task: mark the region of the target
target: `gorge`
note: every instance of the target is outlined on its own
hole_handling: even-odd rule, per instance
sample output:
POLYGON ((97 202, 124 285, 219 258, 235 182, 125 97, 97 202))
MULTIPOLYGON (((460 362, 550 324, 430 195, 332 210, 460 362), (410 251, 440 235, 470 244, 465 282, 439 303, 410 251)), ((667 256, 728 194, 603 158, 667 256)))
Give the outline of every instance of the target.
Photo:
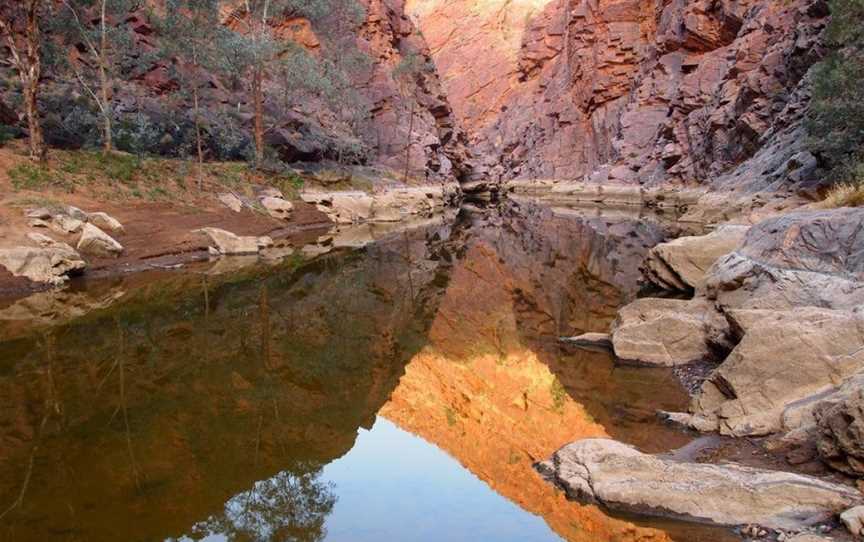
POLYGON ((848 97, 861 79, 825 75, 840 59, 864 67, 864 8, 855 0, 299 0, 266 1, 102 0, 102 15, 90 2, 0 2, 4 84, 0 93, 0 540, 560 540, 591 542, 772 540, 787 542, 852 541, 864 536, 864 225, 856 99, 848 97), (29 110, 24 51, 32 38, 41 44, 36 111, 29 110), (837 46, 838 10, 848 10, 856 41, 837 46), (847 130, 818 136, 824 110, 847 130), (44 133, 45 147, 34 153, 35 121, 44 133), (841 164, 832 153, 841 142, 851 148, 841 164))

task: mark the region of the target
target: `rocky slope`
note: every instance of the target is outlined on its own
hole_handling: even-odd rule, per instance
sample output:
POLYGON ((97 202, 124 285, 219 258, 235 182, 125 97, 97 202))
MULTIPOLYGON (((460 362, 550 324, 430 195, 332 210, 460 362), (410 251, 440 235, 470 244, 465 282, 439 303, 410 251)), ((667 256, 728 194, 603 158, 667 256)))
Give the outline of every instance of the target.
MULTIPOLYGON (((410 57, 419 59, 421 66, 430 63, 429 51, 411 21, 405 15, 401 0, 358 0, 366 17, 357 27, 344 21, 347 16, 334 13, 313 24, 304 18, 274 19, 274 36, 301 46, 315 58, 363 53, 365 60, 345 71, 349 85, 358 95, 334 100, 303 89, 303 84, 290 84, 288 89, 281 88, 274 74, 266 83, 266 143, 277 157, 288 163, 333 161, 379 166, 402 179, 408 159, 408 175, 415 180, 434 182, 469 178, 472 166, 464 139, 434 70, 421 70, 412 76, 397 74, 398 66, 410 57), (348 114, 361 116, 348 120, 348 114)), ((178 72, 199 80, 207 159, 241 160, 249 154, 252 107, 243 83, 230 74, 200 73, 167 59, 160 53, 163 43, 147 2, 142 8, 129 14, 124 23, 135 48, 117 61, 123 65, 123 76, 115 79, 112 100, 117 144, 122 150, 172 156, 190 152, 194 144, 190 99, 181 90, 178 72)), ((97 109, 75 78, 47 68, 48 74, 42 88, 41 110, 47 139, 51 145, 64 148, 99 145, 97 109)), ((0 93, 2 121, 7 125, 21 125, 17 115, 4 104, 19 102, 18 90, 8 86, 0 93)), ((73 63, 85 45, 63 42, 73 63)))
POLYGON ((828 11, 823 1, 772 2, 755 0, 686 2, 679 0, 555 0, 489 1, 479 6, 467 0, 410 0, 407 7, 427 39, 456 114, 495 178, 554 178, 650 184, 672 181, 763 189, 784 184, 805 186, 816 166, 814 158, 802 150, 800 120, 808 99, 807 69, 820 55, 820 37, 828 11))

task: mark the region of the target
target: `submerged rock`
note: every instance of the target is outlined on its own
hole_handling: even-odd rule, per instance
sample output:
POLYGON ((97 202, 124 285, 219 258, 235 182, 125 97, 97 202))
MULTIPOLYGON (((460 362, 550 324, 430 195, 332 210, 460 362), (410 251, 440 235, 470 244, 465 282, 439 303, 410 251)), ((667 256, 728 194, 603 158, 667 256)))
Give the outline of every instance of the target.
POLYGON ((728 349, 728 324, 725 318, 717 312, 711 304, 701 299, 687 301, 674 299, 642 298, 621 309, 611 329, 612 341, 616 356, 623 360, 663 366, 673 366, 713 358, 719 350, 728 349))
POLYGON ((612 349, 613 347, 612 339, 610 334, 602 333, 586 333, 572 337, 561 337, 559 340, 564 343, 584 347, 608 349, 612 349))
POLYGON ((84 225, 80 240, 77 245, 77 248, 80 252, 100 257, 117 257, 123 252, 124 248, 121 244, 95 225, 89 223, 84 225))
POLYGON ((542 473, 565 489, 569 497, 601 503, 613 509, 729 525, 756 524, 776 529, 799 529, 829 519, 839 512, 861 502, 862 495, 851 488, 796 474, 758 469, 732 464, 687 463, 642 453, 630 446, 609 439, 585 439, 568 445, 556 452, 551 460, 539 465, 542 473))

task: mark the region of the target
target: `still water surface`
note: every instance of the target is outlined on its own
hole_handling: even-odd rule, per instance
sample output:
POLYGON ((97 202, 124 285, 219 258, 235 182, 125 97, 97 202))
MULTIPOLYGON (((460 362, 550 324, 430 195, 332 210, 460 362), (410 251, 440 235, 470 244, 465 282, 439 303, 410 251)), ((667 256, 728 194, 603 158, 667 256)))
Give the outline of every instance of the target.
POLYGON ((734 539, 724 530, 637 518, 615 518, 599 508, 572 502, 536 474, 532 465, 577 438, 612 436, 653 453, 685 445, 691 438, 657 422, 655 410, 684 408, 688 398, 669 371, 618 367, 607 353, 561 349, 556 337, 607 329, 618 307, 636 294, 639 262, 647 249, 665 235, 664 226, 642 218, 581 217, 523 205, 485 216, 462 215, 402 231, 357 227, 322 233, 317 239, 285 243, 280 259, 265 263, 231 259, 179 272, 162 272, 74 286, 62 294, 44 293, 0 305, 0 541, 332 540, 347 541, 427 540, 714 541, 734 539))

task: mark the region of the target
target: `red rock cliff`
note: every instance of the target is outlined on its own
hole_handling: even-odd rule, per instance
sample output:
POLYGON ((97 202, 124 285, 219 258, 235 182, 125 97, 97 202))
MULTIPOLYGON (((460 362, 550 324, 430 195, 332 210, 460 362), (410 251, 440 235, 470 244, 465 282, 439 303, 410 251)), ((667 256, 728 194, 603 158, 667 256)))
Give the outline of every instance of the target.
POLYGON ((666 181, 741 185, 755 182, 760 189, 779 181, 805 182, 816 161, 801 148, 800 120, 808 99, 804 75, 820 54, 820 37, 828 11, 823 1, 713 0, 495 0, 408 0, 407 8, 426 37, 454 109, 479 154, 483 154, 493 178, 591 179, 600 182, 657 183, 666 181))

